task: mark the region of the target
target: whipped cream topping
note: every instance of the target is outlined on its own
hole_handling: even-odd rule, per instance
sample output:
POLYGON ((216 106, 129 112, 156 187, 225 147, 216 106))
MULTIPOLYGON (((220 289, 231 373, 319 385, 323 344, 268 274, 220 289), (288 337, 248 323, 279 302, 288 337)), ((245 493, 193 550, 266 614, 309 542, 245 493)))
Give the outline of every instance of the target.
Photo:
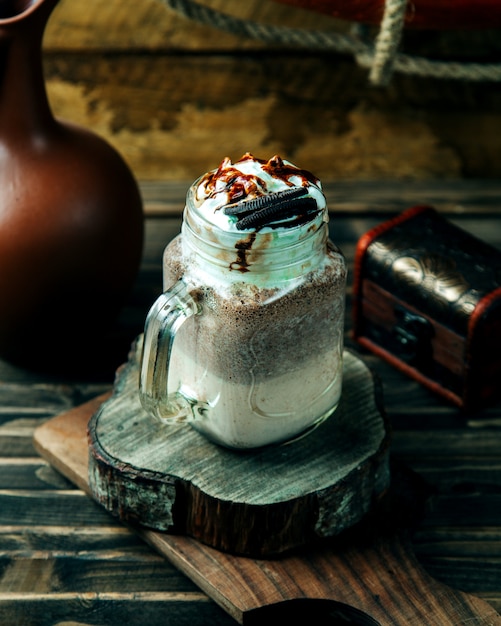
POLYGON ((218 168, 202 176, 194 193, 194 202, 200 214, 208 221, 224 231, 240 232, 270 229, 289 228, 312 220, 322 213, 324 221, 328 220, 327 204, 320 182, 311 172, 301 169, 277 155, 267 161, 256 158, 251 153, 247 153, 234 163, 227 157, 223 160, 218 168))

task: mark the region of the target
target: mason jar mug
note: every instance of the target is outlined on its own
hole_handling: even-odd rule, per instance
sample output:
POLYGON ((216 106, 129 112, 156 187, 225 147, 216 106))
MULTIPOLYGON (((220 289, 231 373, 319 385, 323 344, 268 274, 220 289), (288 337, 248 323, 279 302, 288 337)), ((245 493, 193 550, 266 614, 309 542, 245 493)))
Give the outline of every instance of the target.
POLYGON ((140 377, 140 399, 146 411, 168 424, 186 422, 214 442, 235 449, 254 448, 299 438, 335 412, 341 393, 346 268, 343 255, 329 239, 325 215, 320 212, 310 220, 289 227, 242 231, 225 231, 206 219, 196 206, 195 197, 196 181, 188 191, 181 232, 165 249, 163 263, 164 292, 153 305, 146 319, 140 377))

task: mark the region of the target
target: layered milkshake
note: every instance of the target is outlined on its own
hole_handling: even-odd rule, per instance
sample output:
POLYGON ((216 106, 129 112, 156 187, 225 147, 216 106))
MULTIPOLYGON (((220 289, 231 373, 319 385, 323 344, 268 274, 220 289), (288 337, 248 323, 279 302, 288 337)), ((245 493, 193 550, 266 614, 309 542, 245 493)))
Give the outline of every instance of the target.
MULTIPOLYGON (((233 448, 252 448, 287 441, 301 436, 335 411, 341 395, 344 315, 346 270, 343 255, 328 238, 328 210, 320 182, 315 176, 276 156, 266 162, 247 154, 234 164, 226 158, 217 169, 206 174, 193 184, 188 193, 181 234, 166 247, 163 264, 164 290, 169 294, 174 288, 183 294, 177 308, 183 308, 184 297, 189 299, 189 304, 170 344, 164 397, 179 400, 183 419, 214 442, 233 448)), ((172 406, 166 410, 167 421, 174 420, 172 406)), ((152 361, 152 354, 147 352, 146 360, 152 361)), ((160 408, 154 412, 162 419, 160 408)))

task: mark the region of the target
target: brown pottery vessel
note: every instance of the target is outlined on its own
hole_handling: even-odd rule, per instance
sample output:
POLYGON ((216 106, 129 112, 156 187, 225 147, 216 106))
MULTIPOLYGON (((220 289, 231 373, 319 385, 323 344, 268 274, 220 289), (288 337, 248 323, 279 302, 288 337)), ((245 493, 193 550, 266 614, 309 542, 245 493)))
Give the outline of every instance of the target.
POLYGON ((87 130, 54 118, 48 102, 43 75, 41 46, 45 25, 58 0, 0 0, 0 357, 25 365, 71 367, 89 347, 89 342, 98 342, 92 347, 99 359, 99 338, 116 318, 130 292, 140 263, 143 238, 143 218, 141 197, 135 179, 125 162, 109 144, 87 130))

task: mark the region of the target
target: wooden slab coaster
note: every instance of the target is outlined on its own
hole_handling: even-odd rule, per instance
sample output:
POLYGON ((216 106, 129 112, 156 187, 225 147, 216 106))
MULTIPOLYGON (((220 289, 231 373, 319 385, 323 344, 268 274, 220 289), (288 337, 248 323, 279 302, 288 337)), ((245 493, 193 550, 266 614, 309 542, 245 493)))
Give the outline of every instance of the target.
POLYGON ((112 398, 105 403, 92 419, 89 426, 89 477, 91 489, 96 500, 123 521, 159 530, 189 535, 218 549, 249 556, 268 556, 275 555, 318 539, 336 535, 360 520, 387 490, 390 482, 388 425, 376 402, 375 385, 372 375, 362 361, 348 351, 344 355, 342 402, 334 414, 306 436, 285 445, 274 445, 251 451, 234 451, 212 443, 187 424, 167 426, 148 416, 141 407, 138 394, 139 358, 135 349, 117 377, 112 398))
MULTIPOLYGON (((151 530, 136 526, 135 530, 145 541, 176 566, 241 624, 261 626, 265 623, 277 623, 292 616, 297 620, 305 617, 318 623, 357 624, 367 626, 438 626, 501 626, 501 618, 489 604, 478 598, 452 589, 432 579, 422 568, 415 558, 411 547, 395 524, 395 516, 403 506, 397 497, 395 503, 370 531, 356 526, 336 537, 273 559, 257 559, 229 554, 208 546, 191 537, 151 530)), ((91 494, 88 466, 89 449, 87 435, 88 421, 110 396, 105 394, 83 405, 49 420, 35 431, 34 444, 39 453, 59 471, 87 493, 91 494)))

